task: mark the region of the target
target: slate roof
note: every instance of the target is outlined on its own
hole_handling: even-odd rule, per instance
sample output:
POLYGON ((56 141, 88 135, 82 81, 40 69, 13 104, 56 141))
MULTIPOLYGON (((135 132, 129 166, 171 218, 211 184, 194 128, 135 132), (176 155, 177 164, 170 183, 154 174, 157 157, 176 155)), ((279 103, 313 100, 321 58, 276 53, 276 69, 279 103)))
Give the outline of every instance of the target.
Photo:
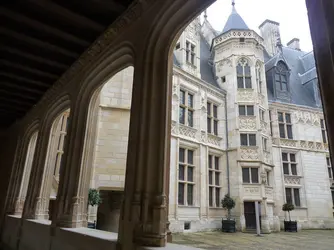
MULTIPOLYGON (((266 74, 280 61, 284 61, 287 65, 290 71, 290 75, 289 82, 291 97, 291 103, 294 104, 312 107, 319 107, 317 97, 317 93, 313 92, 316 90, 315 86, 317 83, 317 79, 314 56, 312 52, 308 53, 287 47, 282 47, 282 51, 271 58, 266 58, 269 59, 265 62, 266 74)), ((268 86, 268 100, 273 101, 279 102, 280 100, 275 99, 274 94, 270 89, 272 89, 268 86)), ((267 85, 273 85, 273 80, 271 77, 267 77, 267 85)), ((283 100, 280 102, 284 102, 283 100)))
POLYGON ((232 7, 232 12, 229 17, 226 23, 222 32, 224 33, 230 30, 247 30, 249 29, 247 25, 240 15, 237 12, 234 5, 232 7))

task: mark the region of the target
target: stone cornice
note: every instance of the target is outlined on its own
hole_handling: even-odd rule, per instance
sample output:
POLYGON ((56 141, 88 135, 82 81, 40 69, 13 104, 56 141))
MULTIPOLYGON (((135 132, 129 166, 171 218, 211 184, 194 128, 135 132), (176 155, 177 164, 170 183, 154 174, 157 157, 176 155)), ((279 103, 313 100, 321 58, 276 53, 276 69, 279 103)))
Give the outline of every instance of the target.
POLYGON ((298 111, 315 112, 313 113, 323 114, 323 112, 321 108, 317 108, 304 106, 295 104, 285 103, 276 102, 268 101, 269 107, 269 108, 274 107, 274 108, 291 109, 298 111))
POLYGON ((329 149, 327 143, 317 142, 313 141, 297 140, 285 139, 277 138, 273 138, 272 141, 272 146, 274 147, 278 147, 285 148, 293 150, 299 150, 317 152, 328 153, 329 149))

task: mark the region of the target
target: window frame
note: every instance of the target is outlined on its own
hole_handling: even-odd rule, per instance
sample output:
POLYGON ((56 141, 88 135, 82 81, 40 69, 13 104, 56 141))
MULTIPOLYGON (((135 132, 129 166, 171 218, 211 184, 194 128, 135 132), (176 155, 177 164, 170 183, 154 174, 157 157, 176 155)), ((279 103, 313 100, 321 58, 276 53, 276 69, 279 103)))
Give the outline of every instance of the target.
POLYGON ((322 138, 323 143, 328 143, 327 134, 325 123, 325 120, 324 119, 320 119, 320 123, 322 138))
POLYGON ((275 68, 274 75, 275 89, 280 91, 283 92, 289 92, 289 70, 286 64, 281 61, 279 61, 276 66, 275 68), (285 81, 286 86, 286 90, 283 89, 283 85, 284 81, 282 81, 282 79, 284 80, 284 75, 286 78, 286 83, 285 81), (279 83, 279 88, 277 88, 277 87, 279 83), (277 75, 278 77, 280 79, 277 79, 277 75))
POLYGON ((179 123, 186 126, 193 127, 194 127, 194 116, 195 110, 194 106, 195 100, 194 102, 195 96, 196 95, 192 92, 184 88, 181 88, 179 92, 181 97, 181 92, 184 92, 184 105, 182 102, 180 97, 179 106, 179 123), (181 110, 184 109, 184 123, 181 122, 181 110), (190 111, 192 114, 192 120, 191 118, 192 123, 190 126, 189 121, 189 115, 190 111), (189 96, 192 96, 192 106, 188 106, 189 104, 189 96))
POLYGON ((242 183, 245 184, 260 184, 259 167, 254 167, 242 166, 242 183), (248 169, 248 172, 249 182, 245 182, 243 173, 244 169, 248 169), (256 169, 257 171, 257 182, 253 182, 253 178, 252 169, 256 169))
POLYGON ((260 121, 266 122, 265 121, 265 110, 261 108, 259 108, 259 115, 260 121))
POLYGON ((196 44, 195 44, 192 42, 188 40, 186 40, 186 62, 194 66, 196 66, 196 44))
POLYGON ((236 69, 237 77, 237 88, 240 89, 252 89, 252 81, 251 72, 251 68, 247 59, 243 58, 241 58, 238 62, 236 69), (239 74, 238 69, 239 66, 242 67, 242 74, 239 74), (249 67, 249 75, 246 74, 246 67, 249 67), (242 79, 242 87, 239 86, 239 79, 242 79), (249 79, 250 86, 246 83, 246 79, 249 79))
POLYGON ((177 201, 179 206, 195 206, 195 183, 196 175, 195 170, 196 172, 195 159, 195 150, 180 145, 179 149, 178 170, 178 197, 177 201), (192 204, 189 204, 188 189, 189 186, 192 186, 192 204), (183 186, 183 201, 184 202, 180 203, 180 184, 184 185, 183 186), (180 162, 180 151, 184 149, 184 162, 180 162), (188 172, 188 168, 192 168, 192 181, 189 180, 188 172), (180 178, 180 166, 183 166, 183 180, 181 179, 180 178), (190 150, 192 153, 192 163, 189 163, 189 159, 188 156, 190 150))
POLYGON ((297 153, 293 152, 290 152, 282 151, 281 155, 282 159, 282 161, 283 175, 290 176, 299 176, 298 164, 297 159, 297 153), (284 164, 288 164, 288 169, 289 173, 288 174, 284 173, 284 164), (292 169, 291 165, 294 164, 296 168, 296 174, 294 174, 292 173, 292 169), (283 158, 283 154, 287 154, 287 160, 284 160, 283 158), (291 161, 291 155, 295 155, 294 156, 295 161, 291 161))
POLYGON ((209 153, 208 158, 208 203, 210 208, 216 208, 222 206, 220 205, 220 201, 222 197, 221 188, 222 188, 222 184, 221 173, 222 173, 220 161, 221 157, 212 153, 209 153), (216 182, 217 181, 216 176, 218 173, 218 186, 216 182), (212 198, 210 198, 210 190, 212 190, 212 198), (217 193, 217 189, 219 193, 219 198, 216 197, 217 193), (216 159, 218 162, 218 167, 217 164, 216 159), (210 180, 211 178, 211 183, 210 184, 210 180))
POLYGON ((292 203, 295 207, 300 208, 298 207, 302 207, 301 196, 301 188, 297 187, 285 187, 285 202, 288 203, 287 196, 287 189, 290 189, 291 191, 291 197, 292 203), (296 205, 295 189, 296 190, 298 190, 299 200, 299 205, 296 205))
POLYGON ((326 156, 326 164, 327 166, 329 179, 331 179, 332 181, 334 173, 331 163, 331 160, 329 156, 326 156))
POLYGON ((262 137, 262 147, 263 151, 268 152, 269 152, 268 147, 268 138, 263 136, 262 137))
POLYGON ((240 133, 240 146, 245 147, 255 147, 257 146, 256 133, 240 133), (243 139, 242 141, 242 135, 246 135, 247 137, 247 145, 243 145, 242 143, 243 139), (250 135, 255 136, 254 139, 255 137, 255 145, 250 145, 250 135))
POLYGON ((288 139, 293 140, 293 134, 292 117, 291 113, 286 112, 282 111, 277 111, 277 117, 279 133, 279 137, 282 139, 288 139), (283 125, 284 129, 284 137, 281 136, 281 129, 280 125, 283 125), (291 128, 291 138, 289 138, 288 127, 290 126, 291 128), (286 117, 288 114, 290 118, 290 122, 285 121, 287 120, 286 117), (280 118, 280 114, 282 114, 283 120, 284 121, 280 121, 279 116, 280 118))
POLYGON ((207 101, 207 133, 217 136, 218 136, 219 130, 219 126, 218 111, 218 107, 219 107, 216 103, 211 101, 207 101), (216 107, 216 114, 215 116, 214 107, 216 107))
POLYGON ((247 105, 242 104, 238 105, 238 112, 239 116, 255 116, 255 109, 254 105, 247 105), (245 114, 240 114, 240 108, 243 107, 244 107, 245 111, 245 114), (248 108, 252 107, 250 108, 252 108, 252 114, 248 114, 248 108))

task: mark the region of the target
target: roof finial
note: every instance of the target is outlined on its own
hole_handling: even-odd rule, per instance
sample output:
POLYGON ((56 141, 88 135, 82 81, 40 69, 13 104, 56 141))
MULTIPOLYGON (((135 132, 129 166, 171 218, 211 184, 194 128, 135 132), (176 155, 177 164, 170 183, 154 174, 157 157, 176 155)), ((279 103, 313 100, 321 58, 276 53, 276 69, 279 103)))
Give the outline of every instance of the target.
POLYGON ((204 18, 207 19, 207 10, 205 8, 204 14, 204 18))
POLYGON ((234 8, 235 4, 235 0, 232 0, 232 5, 234 8))

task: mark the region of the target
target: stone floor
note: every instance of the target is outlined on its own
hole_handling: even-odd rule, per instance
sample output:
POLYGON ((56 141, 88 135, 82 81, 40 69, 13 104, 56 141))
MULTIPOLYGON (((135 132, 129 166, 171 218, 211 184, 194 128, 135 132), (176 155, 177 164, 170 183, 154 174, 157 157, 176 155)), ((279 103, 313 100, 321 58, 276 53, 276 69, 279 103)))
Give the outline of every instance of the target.
POLYGON ((230 234, 218 232, 189 233, 181 234, 173 234, 173 243, 195 247, 203 249, 216 250, 239 250, 243 249, 256 250, 300 250, 298 249, 307 250, 330 250, 334 249, 334 230, 304 230, 297 233, 287 233, 283 232, 264 235, 261 237, 251 234, 241 233, 234 233, 230 234))

